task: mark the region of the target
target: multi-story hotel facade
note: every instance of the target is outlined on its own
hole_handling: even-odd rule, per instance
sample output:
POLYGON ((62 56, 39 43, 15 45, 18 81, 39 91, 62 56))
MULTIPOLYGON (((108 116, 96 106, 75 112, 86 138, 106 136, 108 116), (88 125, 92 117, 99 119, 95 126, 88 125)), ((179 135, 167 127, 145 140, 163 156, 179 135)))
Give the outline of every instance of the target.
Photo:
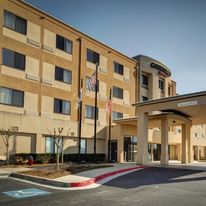
MULTIPOLYGON (((81 153, 93 153, 94 137, 94 99, 95 92, 88 88, 87 81, 93 74, 98 63, 98 88, 97 105, 98 109, 97 132, 97 153, 108 154, 108 136, 109 116, 106 110, 106 106, 109 99, 111 88, 113 106, 112 110, 111 155, 112 160, 120 162, 129 161, 135 161, 136 155, 136 146, 138 142, 136 126, 125 122, 129 119, 136 118, 136 109, 131 105, 136 102, 162 98, 176 95, 176 82, 172 80, 170 69, 163 64, 149 57, 141 55, 131 58, 98 41, 26 3, 18 0, 2 0, 0 4, 0 63, 0 128, 15 130, 16 138, 10 143, 10 153, 52 153, 56 151, 51 135, 55 127, 63 128, 63 135, 69 136, 64 147, 64 153, 78 153, 79 139, 79 110, 78 106, 80 90, 82 86, 82 106, 81 153)), ((194 126, 193 133, 194 159, 205 159, 206 138, 205 125, 194 126)), ((181 127, 171 127, 169 137, 169 151, 170 159, 180 159, 181 153, 181 127)), ((158 160, 160 153, 160 128, 149 129, 149 151, 153 160, 158 160)), ((0 156, 6 155, 2 139, 0 139, 0 156)))

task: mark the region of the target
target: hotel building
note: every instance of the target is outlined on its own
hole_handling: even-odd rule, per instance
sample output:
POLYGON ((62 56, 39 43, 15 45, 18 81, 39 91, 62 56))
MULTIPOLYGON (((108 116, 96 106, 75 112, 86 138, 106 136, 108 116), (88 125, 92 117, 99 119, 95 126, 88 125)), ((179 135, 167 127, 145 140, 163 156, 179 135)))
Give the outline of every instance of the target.
MULTIPOLYGON (((23 153, 55 153, 55 146, 51 134, 55 128, 63 128, 63 135, 70 135, 64 147, 64 153, 78 153, 78 137, 79 117, 78 102, 81 85, 83 87, 82 100, 82 106, 81 153, 93 153, 94 137, 94 98, 95 92, 88 89, 87 80, 93 74, 98 62, 98 97, 97 104, 98 110, 97 133, 97 153, 108 154, 108 134, 109 116, 105 109, 112 89, 112 98, 113 106, 112 117, 113 121, 112 126, 111 159, 120 162, 136 160, 138 142, 136 120, 137 113, 136 108, 131 105, 137 102, 152 100, 176 95, 176 82, 172 80, 170 69, 163 64, 149 57, 141 55, 131 58, 79 31, 67 24, 20 0, 1 0, 0 5, 0 63, 0 129, 12 129, 18 135, 11 141, 10 154, 23 153)), ((204 124, 192 127, 194 158, 197 160, 206 158, 206 128, 204 124)), ((169 128, 169 158, 181 160, 181 127, 173 126, 169 128)), ((159 160, 161 151, 161 137, 159 128, 151 127, 149 131, 148 146, 151 160, 159 160)), ((3 145, 4 140, 0 139, 0 155, 4 156, 6 151, 3 145)), ((151 115, 158 114, 152 111, 151 115)))

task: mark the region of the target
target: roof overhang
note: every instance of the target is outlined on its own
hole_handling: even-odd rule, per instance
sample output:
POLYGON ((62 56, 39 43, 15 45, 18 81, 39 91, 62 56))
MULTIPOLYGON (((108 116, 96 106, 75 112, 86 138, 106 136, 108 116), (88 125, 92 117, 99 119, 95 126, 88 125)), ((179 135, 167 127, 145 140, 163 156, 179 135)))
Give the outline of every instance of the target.
POLYGON ((137 112, 146 112, 150 113, 156 111, 173 113, 173 114, 184 117, 188 119, 193 123, 191 124, 206 124, 206 91, 205 91, 194 93, 183 95, 174 96, 160 99, 147 101, 145 102, 138 102, 132 105, 137 107, 137 112))
MULTIPOLYGON (((184 116, 172 113, 161 113, 163 114, 150 115, 148 116, 149 124, 148 123, 149 128, 152 128, 161 127, 161 120, 164 119, 168 119, 169 125, 170 126, 178 126, 184 123, 192 124, 191 120, 184 116)), ((126 118, 115 120, 113 122, 119 125, 132 125, 137 126, 138 122, 138 118, 137 116, 135 117, 126 118)))

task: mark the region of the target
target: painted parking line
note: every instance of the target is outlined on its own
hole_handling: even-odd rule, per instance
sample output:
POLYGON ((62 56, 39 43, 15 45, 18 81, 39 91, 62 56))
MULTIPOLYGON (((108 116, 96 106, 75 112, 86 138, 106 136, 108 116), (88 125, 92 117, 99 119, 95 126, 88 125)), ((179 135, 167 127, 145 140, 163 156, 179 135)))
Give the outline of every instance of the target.
POLYGON ((3 192, 4 195, 5 193, 5 195, 13 197, 18 199, 22 198, 33 197, 33 196, 46 195, 50 194, 50 192, 46 191, 33 188, 31 188, 29 189, 18 190, 12 191, 3 192))

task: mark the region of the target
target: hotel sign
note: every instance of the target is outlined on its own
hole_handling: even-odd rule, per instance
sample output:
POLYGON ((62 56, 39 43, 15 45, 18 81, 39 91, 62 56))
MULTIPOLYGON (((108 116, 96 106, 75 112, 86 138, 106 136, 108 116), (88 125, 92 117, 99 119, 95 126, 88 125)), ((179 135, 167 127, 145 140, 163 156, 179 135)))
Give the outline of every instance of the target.
POLYGON ((178 107, 182 107, 193 106, 198 104, 197 101, 192 101, 188 102, 184 102, 178 103, 178 107))
POLYGON ((151 67, 157 70, 158 70, 159 74, 165 76, 166 77, 171 76, 171 72, 167 70, 167 69, 160 65, 152 62, 150 65, 151 67))

